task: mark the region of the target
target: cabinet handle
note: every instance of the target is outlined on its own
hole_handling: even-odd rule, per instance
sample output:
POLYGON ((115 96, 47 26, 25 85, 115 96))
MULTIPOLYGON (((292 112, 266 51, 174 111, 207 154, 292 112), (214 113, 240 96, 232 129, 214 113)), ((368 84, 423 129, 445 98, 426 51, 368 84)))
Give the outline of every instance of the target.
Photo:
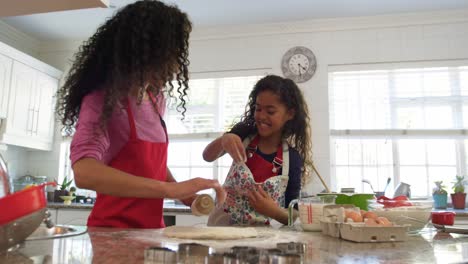
POLYGON ((35 117, 36 125, 34 132, 35 131, 34 133, 37 135, 38 134, 38 130, 39 116, 39 109, 37 109, 36 111, 35 109, 36 115, 36 119, 35 117))
POLYGON ((33 109, 28 109, 27 126, 27 132, 30 132, 32 134, 33 119, 34 111, 33 109))

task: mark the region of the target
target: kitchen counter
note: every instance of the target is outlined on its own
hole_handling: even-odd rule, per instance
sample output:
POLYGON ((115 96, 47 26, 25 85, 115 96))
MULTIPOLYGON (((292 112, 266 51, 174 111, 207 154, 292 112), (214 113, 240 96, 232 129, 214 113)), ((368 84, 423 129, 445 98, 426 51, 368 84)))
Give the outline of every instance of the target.
MULTIPOLYGON (((62 203, 50 202, 48 202, 47 207, 53 209, 85 209, 89 210, 93 208, 93 204, 91 204, 71 203, 70 205, 66 205, 62 203)), ((164 213, 191 213, 191 211, 190 207, 181 204, 169 203, 164 203, 164 213)))
POLYGON ((140 263, 144 263, 144 249, 153 246, 162 246, 177 250, 179 243, 195 242, 210 246, 217 252, 222 252, 233 246, 253 246, 263 248, 274 248, 278 242, 302 242, 307 244, 307 252, 305 258, 305 263, 447 263, 460 262, 468 260, 468 235, 439 233, 434 229, 424 229, 419 235, 411 235, 406 242, 364 243, 356 243, 322 235, 320 232, 301 232, 299 227, 291 228, 282 226, 269 228, 261 227, 257 228, 260 237, 247 239, 223 241, 215 240, 188 240, 168 238, 162 234, 162 229, 140 230, 134 229, 90 228, 87 233, 79 236, 51 240, 27 241, 19 248, 13 252, 0 254, 0 263, 140 263))

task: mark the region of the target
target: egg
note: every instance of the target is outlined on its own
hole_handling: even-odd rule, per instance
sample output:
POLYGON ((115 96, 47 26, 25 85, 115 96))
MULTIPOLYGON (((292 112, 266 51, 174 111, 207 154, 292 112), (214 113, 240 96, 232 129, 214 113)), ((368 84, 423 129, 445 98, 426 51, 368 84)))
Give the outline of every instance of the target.
POLYGON ((377 217, 376 221, 379 225, 384 226, 393 226, 393 225, 387 218, 383 217, 377 217))
POLYGON ((351 219, 353 223, 354 222, 363 222, 363 219, 359 212, 353 211, 347 211, 346 214, 346 218, 347 222, 349 221, 350 223, 349 219, 351 219))
POLYGON ((365 218, 364 221, 365 225, 368 226, 379 226, 379 225, 376 221, 375 219, 371 218, 365 218))
POLYGON ((363 218, 365 219, 367 218, 372 219, 376 219, 379 217, 373 212, 369 212, 371 211, 367 212, 364 214, 363 213, 363 218))

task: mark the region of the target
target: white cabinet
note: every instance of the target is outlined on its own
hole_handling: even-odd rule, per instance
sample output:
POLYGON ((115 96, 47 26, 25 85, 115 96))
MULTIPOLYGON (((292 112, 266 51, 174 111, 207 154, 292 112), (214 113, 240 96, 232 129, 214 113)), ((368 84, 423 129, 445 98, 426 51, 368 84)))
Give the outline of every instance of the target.
POLYGON ((20 146, 34 149, 45 150, 51 150, 53 145, 54 121, 54 113, 55 95, 62 72, 28 55, 0 42, 0 118, 6 118, 1 121, 0 134, 0 143, 20 146))
POLYGON ((67 225, 81 225, 86 226, 87 224, 87 220, 91 212, 91 209, 63 209, 61 208, 57 210, 57 220, 56 224, 67 225))
POLYGON ((206 226, 207 222, 208 222, 208 216, 196 216, 189 214, 176 214, 175 223, 175 225, 180 226, 206 226))
POLYGON ((43 150, 51 150, 53 144, 54 122, 54 96, 58 86, 58 77, 53 77, 33 67, 13 59, 11 70, 11 80, 8 99, 8 107, 6 121, 3 127, 0 136, 0 142, 13 145, 43 150))
POLYGON ((10 58, 1 54, 0 55, 0 119, 2 118, 6 118, 7 114, 8 101, 9 97, 11 73, 11 71, 13 60, 10 58))

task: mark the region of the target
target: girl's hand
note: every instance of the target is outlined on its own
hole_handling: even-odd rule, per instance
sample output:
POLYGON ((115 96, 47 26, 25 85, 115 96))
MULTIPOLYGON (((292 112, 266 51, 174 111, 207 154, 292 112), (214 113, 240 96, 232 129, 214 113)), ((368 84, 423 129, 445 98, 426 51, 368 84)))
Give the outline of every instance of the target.
POLYGON ((264 215, 267 216, 271 216, 272 213, 276 211, 278 207, 274 200, 265 192, 261 186, 256 186, 256 188, 247 192, 247 196, 251 206, 259 213, 264 215))
POLYGON ((231 133, 227 133, 222 136, 221 140, 221 144, 224 151, 230 155, 236 163, 242 162, 246 162, 247 161, 246 154, 244 146, 240 137, 235 134, 231 133))

